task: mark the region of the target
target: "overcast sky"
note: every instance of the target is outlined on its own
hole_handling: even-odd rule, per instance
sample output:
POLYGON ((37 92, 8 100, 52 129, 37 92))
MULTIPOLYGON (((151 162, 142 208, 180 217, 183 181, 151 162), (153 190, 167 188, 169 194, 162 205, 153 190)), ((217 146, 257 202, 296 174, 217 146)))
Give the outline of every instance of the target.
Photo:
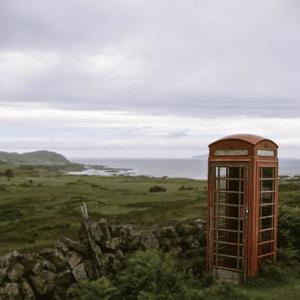
POLYGON ((300 157, 300 0, 93 0, 0 0, 0 150, 22 152, 40 149, 54 150, 71 157, 184 157, 206 153, 208 143, 225 135, 236 133, 253 133, 273 139, 279 144, 281 157, 300 157))

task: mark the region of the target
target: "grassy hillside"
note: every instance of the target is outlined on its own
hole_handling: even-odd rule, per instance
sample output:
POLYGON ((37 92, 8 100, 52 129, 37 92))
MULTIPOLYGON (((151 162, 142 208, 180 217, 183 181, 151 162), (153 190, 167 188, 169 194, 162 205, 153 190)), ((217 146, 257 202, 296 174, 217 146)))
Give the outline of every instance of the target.
POLYGON ((0 152, 0 161, 6 163, 19 164, 40 165, 60 165, 69 164, 69 161, 62 155, 55 152, 53 152, 44 150, 42 151, 38 151, 26 153, 21 154, 17 153, 0 152))

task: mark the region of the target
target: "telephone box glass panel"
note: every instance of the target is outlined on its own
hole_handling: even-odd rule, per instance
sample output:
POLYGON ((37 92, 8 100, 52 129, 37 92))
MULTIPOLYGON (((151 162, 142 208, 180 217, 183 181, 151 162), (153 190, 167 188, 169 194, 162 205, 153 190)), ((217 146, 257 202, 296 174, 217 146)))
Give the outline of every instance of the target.
POLYGON ((244 227, 244 202, 245 180, 245 166, 216 166, 213 171, 215 183, 214 196, 213 247, 213 267, 238 271, 242 271, 244 263, 244 251, 243 247, 244 227))

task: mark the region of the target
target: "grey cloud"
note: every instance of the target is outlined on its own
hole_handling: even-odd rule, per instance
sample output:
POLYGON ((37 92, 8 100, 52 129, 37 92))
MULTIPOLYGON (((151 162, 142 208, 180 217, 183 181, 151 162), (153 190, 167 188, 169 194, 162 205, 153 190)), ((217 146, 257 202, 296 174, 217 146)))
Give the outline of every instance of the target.
POLYGON ((299 117, 300 101, 300 61, 298 57, 300 50, 300 20, 297 13, 297 2, 284 0, 240 1, 234 0, 226 1, 218 0, 190 1, 170 0, 166 1, 110 0, 98 1, 62 0, 29 0, 25 1, 5 0, 0 3, 0 51, 15 51, 27 54, 36 51, 43 53, 54 53, 59 58, 53 66, 39 72, 30 80, 25 76, 21 79, 22 85, 7 89, 5 78, 0 78, 0 102, 15 102, 42 103, 64 109, 97 109, 139 111, 155 114, 166 114, 189 115, 204 117, 239 115, 280 116, 299 117), (83 56, 92 57, 96 55, 114 55, 118 58, 116 64, 96 71, 91 69, 83 70, 77 66, 83 56))
POLYGON ((176 139, 185 137, 189 134, 187 132, 181 131, 176 131, 174 132, 170 132, 165 136, 168 138, 176 139))

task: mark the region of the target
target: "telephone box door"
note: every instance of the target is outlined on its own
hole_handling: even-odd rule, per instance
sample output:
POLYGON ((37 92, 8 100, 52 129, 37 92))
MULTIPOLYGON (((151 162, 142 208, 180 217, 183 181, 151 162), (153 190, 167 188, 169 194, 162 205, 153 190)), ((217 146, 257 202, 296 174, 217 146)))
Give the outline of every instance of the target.
POLYGON ((240 282, 244 279, 246 262, 245 260, 246 246, 245 240, 248 210, 247 205, 247 183, 248 165, 245 163, 233 164, 217 163, 211 165, 210 176, 212 191, 211 199, 213 200, 210 218, 211 228, 211 233, 212 265, 212 270, 216 277, 220 278, 224 281, 234 282, 240 282))

